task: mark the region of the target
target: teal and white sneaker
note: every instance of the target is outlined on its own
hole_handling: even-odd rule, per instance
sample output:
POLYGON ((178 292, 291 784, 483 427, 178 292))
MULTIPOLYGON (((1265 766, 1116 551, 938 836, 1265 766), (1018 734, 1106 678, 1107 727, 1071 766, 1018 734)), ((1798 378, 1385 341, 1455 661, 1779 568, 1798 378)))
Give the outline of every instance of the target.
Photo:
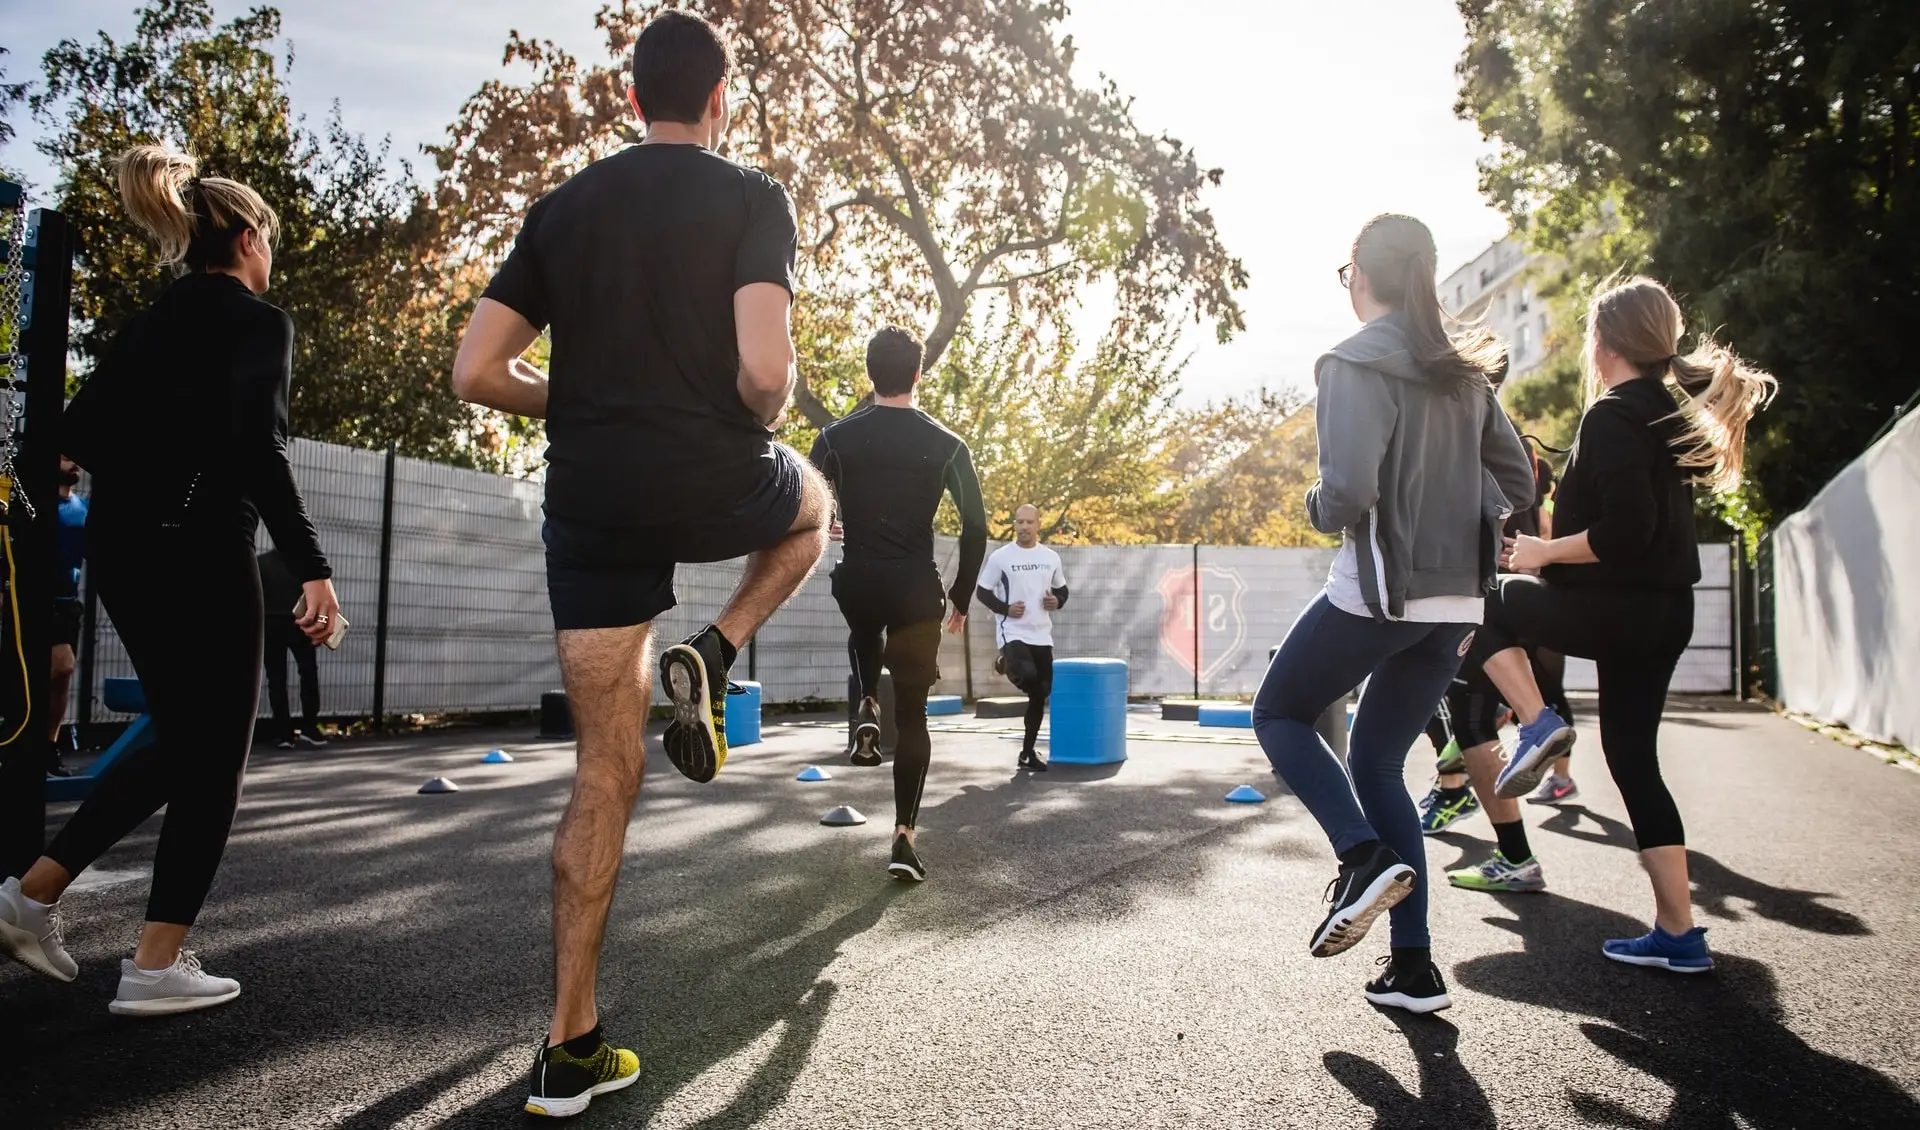
POLYGON ((1449 884, 1466 889, 1497 893, 1519 893, 1544 891, 1547 887, 1542 870, 1536 857, 1529 857, 1526 861, 1516 864, 1510 861, 1498 850, 1480 865, 1446 872, 1449 884))
POLYGON ((1421 828, 1424 835, 1436 835, 1448 829, 1451 825, 1480 811, 1480 803, 1470 788, 1464 787, 1451 797, 1447 795, 1450 790, 1443 790, 1436 785, 1422 806, 1421 828))

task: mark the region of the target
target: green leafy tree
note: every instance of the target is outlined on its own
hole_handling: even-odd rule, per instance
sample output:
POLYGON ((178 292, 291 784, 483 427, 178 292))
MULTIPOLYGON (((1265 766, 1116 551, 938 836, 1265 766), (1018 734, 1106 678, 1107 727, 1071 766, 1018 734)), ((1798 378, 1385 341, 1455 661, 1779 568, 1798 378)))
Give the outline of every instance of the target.
POLYGON ((76 353, 97 362, 125 322, 169 284, 148 241, 121 210, 108 161, 134 143, 164 141, 197 156, 204 174, 229 176, 257 189, 283 221, 270 299, 288 310, 297 328, 291 420, 297 435, 372 448, 392 443, 407 453, 470 465, 499 466, 510 449, 512 425, 475 413, 452 396, 448 378, 465 300, 460 277, 442 271, 439 218, 405 174, 389 174, 385 154, 342 128, 336 113, 319 133, 308 129, 291 111, 279 57, 280 15, 264 6, 219 25, 207 0, 156 0, 140 11, 133 37, 122 44, 101 33, 91 42, 64 40, 44 56, 45 85, 31 97, 34 110, 53 131, 40 147, 58 163, 60 206, 81 232, 82 250, 76 265, 76 353))
MULTIPOLYGON (((994 536, 1011 538, 1014 509, 1028 502, 1040 508, 1043 534, 1058 541, 1116 543, 1146 541, 1151 511, 1162 502, 1158 460, 1182 367, 1174 358, 1170 333, 1143 346, 1112 330, 1082 356, 1071 334, 1061 327, 1045 335, 1025 328, 1004 303, 995 303, 976 326, 966 324, 921 389, 921 407, 969 440, 994 536)), ((957 533, 957 517, 947 512, 943 527, 957 533)))
POLYGON ((1235 398, 1178 414, 1168 425, 1162 460, 1164 506, 1157 507, 1148 531, 1155 542, 1299 547, 1334 545, 1338 540, 1317 532, 1305 519, 1304 494, 1317 478, 1317 439, 1311 402, 1298 392, 1262 390, 1249 396, 1235 398))
POLYGON ((1672 286, 1695 329, 1713 329, 1783 381, 1778 401, 1751 429, 1748 489, 1733 509, 1755 521, 1795 509, 1859 452, 1920 381, 1911 362, 1910 330, 1920 319, 1920 105, 1920 5, 1902 0, 1595 0, 1577 4, 1530 0, 1460 0, 1470 40, 1460 64, 1460 112, 1500 147, 1482 167, 1482 189, 1519 222, 1535 225, 1536 243, 1561 249, 1601 226, 1610 201, 1621 224, 1644 239, 1643 269, 1672 286))
MULTIPOLYGON (((589 162, 638 139, 625 99, 624 59, 647 16, 665 6, 686 7, 727 27, 738 55, 740 104, 730 141, 732 156, 766 168, 792 191, 802 228, 805 288, 866 323, 909 319, 923 325, 930 369, 962 332, 977 297, 1002 295, 1022 326, 1047 326, 1096 278, 1115 282, 1121 312, 1114 347, 1152 351, 1183 315, 1212 324, 1223 339, 1244 324, 1233 292, 1245 285, 1246 271, 1224 248, 1200 196, 1222 176, 1173 138, 1145 133, 1133 122, 1129 102, 1110 82, 1083 88, 1070 75, 1075 49, 1058 28, 1068 9, 1056 0, 940 0, 887 4, 856 0, 701 0, 675 5, 624 0, 599 11, 611 63, 589 67, 552 44, 512 35, 504 59, 535 71, 528 83, 489 82, 470 99, 435 154, 442 176, 437 195, 466 252, 482 259, 500 254, 530 203, 589 162)), ((803 354, 798 407, 813 428, 833 419, 832 390, 815 388, 816 369, 844 362, 803 354)))

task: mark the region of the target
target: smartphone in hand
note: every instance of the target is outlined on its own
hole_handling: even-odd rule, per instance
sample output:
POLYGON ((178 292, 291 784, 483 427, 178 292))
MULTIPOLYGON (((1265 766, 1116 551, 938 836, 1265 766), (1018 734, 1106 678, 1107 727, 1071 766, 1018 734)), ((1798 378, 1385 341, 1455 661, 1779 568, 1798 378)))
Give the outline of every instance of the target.
MULTIPOLYGON (((332 622, 330 635, 322 642, 329 650, 338 650, 350 624, 343 614, 336 613, 332 622)), ((307 609, 307 602, 303 593, 292 610, 296 620, 303 616, 307 609)))

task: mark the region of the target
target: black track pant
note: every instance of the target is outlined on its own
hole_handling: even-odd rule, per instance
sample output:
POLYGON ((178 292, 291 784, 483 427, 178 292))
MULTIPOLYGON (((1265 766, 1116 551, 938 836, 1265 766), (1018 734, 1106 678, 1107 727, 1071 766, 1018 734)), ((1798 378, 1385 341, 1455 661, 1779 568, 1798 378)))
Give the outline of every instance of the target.
POLYGON ((298 626, 292 616, 276 613, 265 618, 265 669, 273 724, 271 733, 275 740, 290 740, 295 733, 290 713, 286 655, 291 652, 299 679, 303 731, 310 736, 316 735, 320 693, 316 659, 316 645, 298 626))
POLYGON ((1596 661, 1601 739, 1610 773, 1623 796, 1640 850, 1684 844, 1684 830, 1678 810, 1660 772, 1657 747, 1658 731, 1670 682, 1693 631, 1694 607, 1692 590, 1616 590, 1557 587, 1534 577, 1506 576, 1488 600, 1483 634, 1488 654, 1529 644, 1596 661))
POLYGON ((156 851, 146 920, 191 926, 204 902, 224 852, 237 806, 257 713, 262 660, 262 597, 254 546, 245 537, 156 531, 137 538, 115 539, 97 530, 90 554, 94 584, 142 684, 157 738, 153 744, 118 761, 55 837, 45 854, 75 875, 161 808, 167 808, 156 851))
POLYGON ((1029 696, 1024 718, 1025 726, 1023 753, 1035 753, 1039 729, 1044 718, 1053 678, 1053 647, 1046 645, 1033 645, 1018 641, 1009 641, 1002 649, 1008 680, 1029 696))
POLYGON ((849 659, 859 679, 862 697, 877 697, 882 666, 892 674, 894 715, 897 734, 893 760, 897 826, 915 827, 930 762, 931 744, 926 711, 928 694, 938 678, 938 648, 946 599, 933 563, 880 562, 842 563, 832 573, 832 591, 849 628, 849 659))

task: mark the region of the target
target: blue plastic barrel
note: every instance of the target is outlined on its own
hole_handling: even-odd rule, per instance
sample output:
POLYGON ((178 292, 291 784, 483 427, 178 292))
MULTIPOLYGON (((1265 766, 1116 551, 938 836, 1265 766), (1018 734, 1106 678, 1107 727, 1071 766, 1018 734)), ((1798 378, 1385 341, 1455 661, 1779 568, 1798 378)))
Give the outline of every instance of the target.
POLYGON ((1252 707, 1249 703, 1204 703, 1199 707, 1197 721, 1200 726, 1217 727, 1252 728, 1252 707))
POLYGON ((740 681, 735 684, 745 689, 745 694, 727 694, 725 705, 725 724, 728 748, 760 743, 761 737, 762 685, 755 681, 740 681))
POLYGON ((1109 658, 1074 658, 1055 661, 1050 708, 1050 730, 1049 761, 1062 764, 1105 764, 1126 760, 1126 699, 1129 683, 1127 661, 1109 658))

